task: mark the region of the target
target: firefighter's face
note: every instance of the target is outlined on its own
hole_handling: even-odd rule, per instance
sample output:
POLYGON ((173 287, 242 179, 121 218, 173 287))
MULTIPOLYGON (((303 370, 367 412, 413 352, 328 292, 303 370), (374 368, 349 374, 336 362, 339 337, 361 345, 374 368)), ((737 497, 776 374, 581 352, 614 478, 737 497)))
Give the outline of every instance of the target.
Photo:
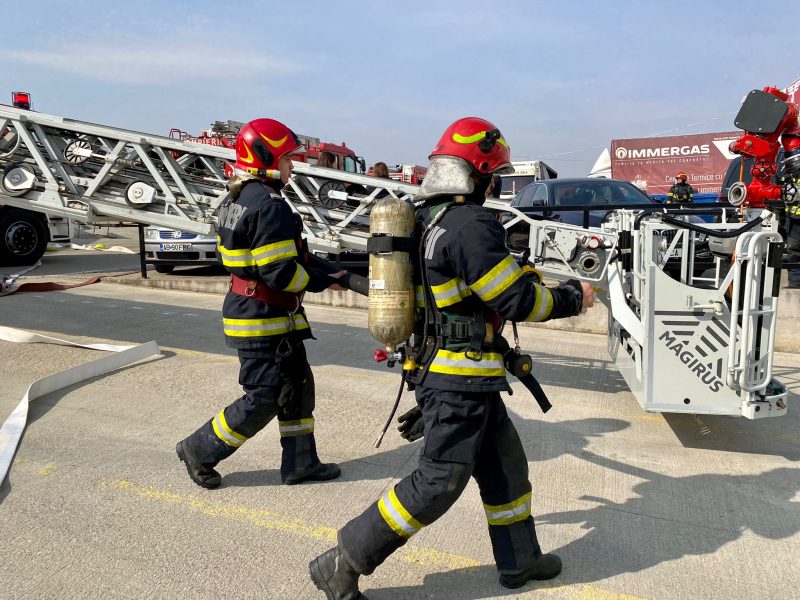
POLYGON ((291 167, 292 163, 291 159, 289 155, 285 155, 278 161, 278 169, 280 173, 280 177, 283 184, 287 184, 291 174, 291 167))

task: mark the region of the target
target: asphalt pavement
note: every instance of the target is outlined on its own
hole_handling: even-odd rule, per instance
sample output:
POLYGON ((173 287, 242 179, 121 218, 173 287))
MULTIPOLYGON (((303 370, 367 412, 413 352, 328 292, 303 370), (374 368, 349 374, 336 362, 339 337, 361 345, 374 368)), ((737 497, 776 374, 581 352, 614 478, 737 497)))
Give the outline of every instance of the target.
MULTIPOLYGON (((173 445, 238 396, 237 359, 221 338, 221 296, 100 284, 63 292, 21 293, 0 299, 0 324, 80 341, 131 343, 157 339, 163 355, 43 397, 31 405, 29 424, 6 482, 0 488, 0 598, 322 598, 307 577, 307 562, 335 543, 335 531, 413 470, 420 443, 408 444, 392 429, 379 450, 372 446, 396 395, 400 374, 370 360, 377 344, 367 332, 365 311, 308 306, 316 339, 307 343, 317 388, 316 435, 321 458, 341 463, 344 475, 337 481, 289 487, 280 485, 278 431, 274 422, 221 465, 223 487, 209 492, 192 484, 175 455, 173 445)), ((498 587, 481 501, 473 483, 445 517, 422 531, 361 584, 371 600, 524 598, 615 599, 797 598, 800 583, 796 556, 800 555, 800 410, 800 355, 777 353, 775 373, 792 391, 787 417, 754 421, 737 418, 644 413, 607 356, 605 336, 527 328, 521 331, 523 347, 534 353, 535 371, 556 407, 545 416, 517 383, 507 403, 528 455, 538 533, 545 550, 559 552, 566 566, 560 578, 511 592, 498 587)), ((98 358, 97 351, 49 345, 0 342, 0 420, 12 410, 34 379, 98 358)), ((414 399, 406 392, 400 410, 408 410, 414 399)))

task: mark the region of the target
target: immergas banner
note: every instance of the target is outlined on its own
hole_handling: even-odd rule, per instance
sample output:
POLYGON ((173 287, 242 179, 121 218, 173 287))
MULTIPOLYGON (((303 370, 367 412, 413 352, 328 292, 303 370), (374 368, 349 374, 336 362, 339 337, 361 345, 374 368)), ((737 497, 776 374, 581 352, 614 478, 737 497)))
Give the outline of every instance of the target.
POLYGON ((736 155, 728 151, 731 141, 741 136, 741 131, 662 137, 658 137, 612 140, 612 178, 630 181, 650 194, 666 194, 673 183, 678 172, 683 171, 687 173, 689 183, 700 193, 718 193, 722 185, 723 178, 729 163, 736 155))

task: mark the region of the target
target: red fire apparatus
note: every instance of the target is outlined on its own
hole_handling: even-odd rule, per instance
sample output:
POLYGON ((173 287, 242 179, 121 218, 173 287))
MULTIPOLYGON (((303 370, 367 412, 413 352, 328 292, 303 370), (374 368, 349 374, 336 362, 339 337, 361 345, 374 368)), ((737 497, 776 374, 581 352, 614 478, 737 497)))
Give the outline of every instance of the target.
MULTIPOLYGON (((422 166, 411 164, 398 164, 394 166, 388 166, 389 174, 389 178, 401 182, 415 184, 421 184, 427 172, 427 168, 422 166)), ((368 175, 373 176, 374 166, 369 168, 368 175)))
MULTIPOLYGON (((298 137, 307 152, 292 155, 292 159, 297 162, 306 162, 310 164, 316 164, 317 160, 322 152, 328 152, 336 156, 336 169, 356 173, 364 173, 366 169, 365 161, 344 143, 340 145, 324 142, 318 138, 299 134, 298 137)), ((227 121, 217 121, 208 129, 202 130, 199 136, 194 137, 186 132, 176 128, 171 129, 169 134, 171 138, 234 149, 237 132, 245 123, 229 120, 227 121)))

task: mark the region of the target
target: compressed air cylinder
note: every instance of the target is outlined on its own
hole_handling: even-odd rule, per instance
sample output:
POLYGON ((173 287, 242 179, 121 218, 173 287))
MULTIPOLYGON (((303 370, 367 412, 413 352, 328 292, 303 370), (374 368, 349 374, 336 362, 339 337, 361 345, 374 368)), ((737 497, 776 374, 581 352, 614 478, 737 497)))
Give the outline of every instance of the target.
POLYGON ((415 220, 413 208, 407 201, 390 197, 378 201, 372 209, 370 219, 371 242, 382 242, 383 251, 378 252, 372 251, 369 257, 369 287, 368 320, 370 332, 374 338, 385 345, 388 351, 394 351, 397 345, 409 338, 413 330, 415 298, 412 277, 413 266, 409 252, 397 250, 398 246, 409 249, 408 243, 402 241, 410 239, 414 230, 415 220), (393 240, 384 239, 392 236, 393 240), (394 244, 394 248, 388 249, 394 244))

